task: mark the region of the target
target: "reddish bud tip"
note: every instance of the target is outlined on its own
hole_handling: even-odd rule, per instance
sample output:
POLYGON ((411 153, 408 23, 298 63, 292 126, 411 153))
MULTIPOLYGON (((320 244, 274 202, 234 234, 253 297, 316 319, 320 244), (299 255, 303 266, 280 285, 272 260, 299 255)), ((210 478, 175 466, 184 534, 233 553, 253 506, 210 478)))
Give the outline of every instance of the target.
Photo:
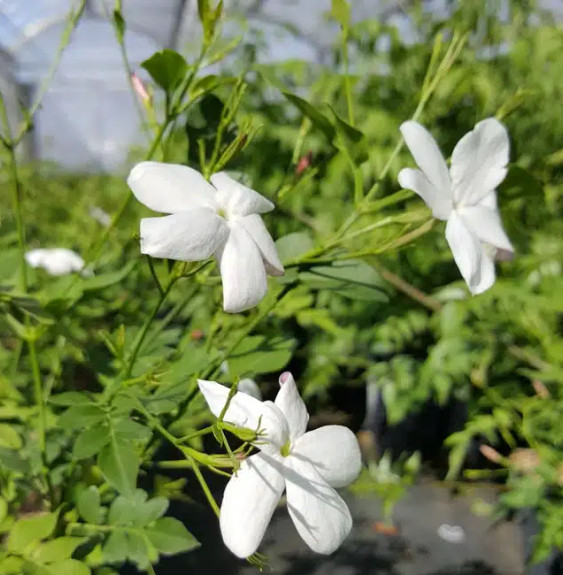
POLYGON ((139 97, 144 103, 148 103, 151 101, 151 97, 144 84, 140 78, 135 73, 131 73, 131 80, 133 87, 135 91, 139 97))
POLYGON ((281 373, 279 380, 281 386, 282 385, 289 381, 289 380, 291 377, 291 373, 288 371, 281 373))
POLYGON ((309 168, 311 164, 313 159, 313 155, 310 150, 305 156, 301 157, 296 167, 295 171, 296 175, 300 175, 304 172, 309 168))

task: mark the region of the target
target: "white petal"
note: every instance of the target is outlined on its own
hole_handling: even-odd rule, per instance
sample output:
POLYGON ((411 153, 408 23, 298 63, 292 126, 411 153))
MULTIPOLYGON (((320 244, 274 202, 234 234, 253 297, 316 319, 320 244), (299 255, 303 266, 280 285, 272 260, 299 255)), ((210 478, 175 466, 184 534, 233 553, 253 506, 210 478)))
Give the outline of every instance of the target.
POLYGON ((85 264, 84 260, 74 251, 64 248, 53 248, 51 249, 39 249, 31 250, 25 254, 26 262, 33 267, 40 267, 46 270, 50 275, 57 276, 67 275, 73 272, 82 270, 85 264))
POLYGON ((460 208, 458 212, 468 229, 482 241, 502 250, 513 252, 513 247, 502 226, 500 216, 497 210, 479 206, 460 208))
POLYGON ((216 254, 220 269, 223 287, 223 307, 226 312, 237 313, 250 308, 258 304, 267 292, 267 276, 261 255, 254 241, 242 226, 235 224, 231 224, 231 230, 227 240, 218 250, 216 254))
POLYGON ((497 199, 497 194, 495 190, 493 190, 486 195, 481 199, 479 201, 476 205, 487 208, 491 209, 498 210, 497 199))
POLYGON ((26 261, 30 266, 35 268, 41 266, 44 256, 46 250, 39 248, 35 249, 26 252, 25 257, 26 261))
POLYGON ((283 372, 279 378, 280 390, 275 399, 275 404, 285 416, 289 426, 290 440, 292 444, 296 439, 304 434, 306 429, 309 418, 306 407, 300 395, 293 377, 290 372, 283 372))
POLYGON ((449 244, 456 263, 471 292, 474 293, 480 282, 481 268, 481 262, 483 251, 481 244, 478 238, 467 228, 457 212, 453 211, 448 220, 446 227, 446 238, 449 244))
POLYGON ((488 253, 486 249, 483 249, 481 254, 480 267, 479 281, 472 290, 473 295, 477 295, 484 292, 493 286, 496 278, 494 257, 493 254, 488 253))
POLYGON ((255 191, 241 184, 233 179, 225 172, 220 172, 212 175, 210 179, 217 191, 216 198, 222 209, 227 212, 228 216, 246 216, 252 214, 258 214, 268 212, 274 209, 274 204, 255 191))
POLYGON ((268 273, 273 276, 279 276, 284 274, 284 269, 279 257, 273 240, 266 227, 263 222, 262 218, 257 214, 252 214, 238 220, 238 223, 242 224, 257 245, 264 261, 268 273))
POLYGON ((451 193, 445 193, 431 184, 426 176, 421 170, 409 168, 403 168, 398 175, 398 181, 402 188, 413 190, 416 193, 421 197, 432 211, 434 217, 443 220, 447 219, 452 209, 452 204, 451 193))
POLYGON ((172 213, 189 210, 198 207, 207 207, 216 208, 215 193, 215 188, 203 178, 199 172, 186 166, 175 164, 170 164, 150 161, 137 164, 132 170, 128 178, 127 182, 137 199, 152 210, 165 213, 172 213))
MULTIPOLYGON (((228 409, 224 415, 223 420, 236 426, 256 430, 264 430, 264 435, 259 439, 267 443, 256 445, 262 450, 278 453, 283 445, 287 442, 289 435, 288 425, 281 411, 270 401, 262 402, 245 393, 237 392, 230 401, 228 409)), ((199 388, 205 399, 211 411, 218 418, 227 403, 229 388, 212 381, 198 380, 199 388)))
POLYGON ((238 391, 249 395, 259 400, 262 400, 262 394, 258 386, 255 381, 249 378, 244 378, 239 381, 238 386, 238 391))
POLYGON ((285 472, 288 511, 300 535, 312 550, 324 554, 330 554, 338 548, 349 533, 352 526, 352 519, 347 505, 334 489, 323 479, 312 464, 307 461, 291 456, 285 458, 285 472))
POLYGON ((229 228, 226 221, 209 208, 199 208, 186 212, 181 212, 167 216, 142 219, 140 227, 141 243, 141 252, 157 258, 166 258, 188 262, 204 260, 213 255, 218 248, 227 238, 229 234, 229 228))
POLYGON ((241 467, 229 481, 225 490, 221 507, 220 520, 221 533, 226 546, 236 555, 241 558, 249 557, 257 550, 283 491, 285 483, 281 464, 278 460, 261 453, 257 453, 242 462, 241 467))
POLYGON ((344 487, 356 479, 361 469, 361 455, 359 445, 355 435, 350 429, 339 425, 328 425, 306 433, 296 440, 291 452, 293 457, 302 458, 313 464, 323 479, 333 487, 344 487))
POLYGON ((454 201, 466 206, 477 204, 482 198, 496 188, 505 179, 509 157, 509 140, 506 128, 494 118, 490 118, 476 124, 475 128, 461 138, 453 151, 450 170, 454 195, 454 201))
POLYGON ((431 185, 436 188, 436 198, 440 201, 451 201, 451 183, 446 163, 432 135, 421 125, 414 121, 407 121, 400 126, 400 130, 407 145, 417 165, 425 175, 431 185))

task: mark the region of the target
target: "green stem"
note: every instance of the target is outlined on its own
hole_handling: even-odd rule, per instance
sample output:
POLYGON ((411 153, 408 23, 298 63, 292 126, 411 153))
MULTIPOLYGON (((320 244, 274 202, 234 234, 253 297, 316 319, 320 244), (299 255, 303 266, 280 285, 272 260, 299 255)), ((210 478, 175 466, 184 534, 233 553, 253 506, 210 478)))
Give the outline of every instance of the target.
POLYGON ((443 306, 439 301, 429 296, 399 276, 393 273, 382 266, 376 264, 376 267, 384 279, 386 280, 400 291, 429 309, 435 312, 439 312, 443 306))
POLYGON ((131 375, 133 368, 139 352, 151 326, 154 320, 177 278, 172 278, 167 285, 161 292, 158 301, 150 315, 146 320, 137 337, 125 372, 125 379, 128 379, 131 375))
POLYGON ((350 125, 354 127, 354 111, 351 84, 349 72, 348 38, 348 33, 347 29, 342 31, 342 56, 345 76, 344 77, 344 84, 346 103, 347 103, 348 119, 350 125))
POLYGON ((209 504, 215 513, 218 518, 220 515, 220 510, 197 464, 194 459, 190 459, 191 464, 194 472, 207 499, 209 504))
MULTIPOLYGON (((20 281, 22 292, 28 292, 27 266, 25 257, 26 251, 26 241, 25 226, 23 218, 23 195, 18 170, 17 160, 9 120, 3 98, 0 93, 0 118, 4 127, 5 135, 3 142, 8 152, 10 169, 13 186, 12 202, 17 231, 20 261, 20 281)), ((32 370, 34 395, 39 412, 38 423, 38 440, 42 461, 42 474, 46 483, 52 503, 54 503, 54 495, 49 475, 46 458, 46 400, 44 396, 35 340, 28 337, 27 342, 32 370)), ((25 315, 24 320, 26 328, 30 326, 29 316, 25 315)), ((21 344, 18 349, 21 353, 21 344)))
POLYGON ((3 97, 0 93, 0 119, 4 128, 5 135, 3 140, 3 144, 8 152, 9 160, 9 168, 12 181, 12 207, 17 231, 20 265, 20 287, 23 292, 27 292, 28 287, 27 276, 27 269, 25 257, 26 249, 26 241, 25 228, 23 220, 23 193, 19 177, 17 161, 9 120, 3 97))

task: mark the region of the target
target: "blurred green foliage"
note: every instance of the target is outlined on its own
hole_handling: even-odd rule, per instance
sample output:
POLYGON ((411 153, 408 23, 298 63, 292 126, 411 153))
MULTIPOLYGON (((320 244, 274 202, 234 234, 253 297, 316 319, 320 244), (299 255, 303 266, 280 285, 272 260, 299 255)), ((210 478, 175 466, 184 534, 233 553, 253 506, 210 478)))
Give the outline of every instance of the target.
MULTIPOLYGON (((167 261, 149 262, 138 254, 137 222, 144 209, 131 203, 116 226, 106 228, 90 215, 94 207, 116 215, 129 193, 123 177, 63 174, 51 166, 22 166, 28 247, 69 247, 95 261, 94 277, 70 276, 55 279, 29 268, 28 292, 18 287, 19 262, 16 232, 8 194, 0 195, 0 533, 10 533, 6 549, 0 552, 0 573, 33 572, 81 575, 104 564, 118 565, 128 560, 145 570, 162 555, 196 547, 194 536, 166 513, 167 498, 137 489, 138 472, 158 463, 159 436, 188 437, 184 449, 202 449, 198 431, 209 418, 196 393, 196 375, 232 382, 241 377, 257 377, 266 396, 273 396, 275 374, 290 366, 307 400, 318 409, 334 410, 332 387, 364 388, 368 379, 380 385, 390 424, 401 421, 432 400, 444 406, 452 397, 468 403, 469 417, 463 429, 448 437, 449 479, 476 477, 463 467, 473 441, 496 447, 508 488, 500 500, 500 512, 534 507, 541 525, 534 558, 539 560, 563 545, 563 342, 561 335, 563 304, 562 252, 563 128, 563 30, 528 2, 512 0, 507 15, 472 2, 456 3, 444 22, 415 4, 411 15, 415 33, 407 42, 393 26, 374 20, 349 24, 344 2, 335 2, 332 15, 341 24, 347 48, 335 44, 332 63, 324 66, 293 62, 259 65, 238 41, 220 45, 216 27, 221 14, 200 1, 206 52, 210 62, 235 53, 229 74, 205 75, 196 64, 164 50, 144 64, 166 95, 168 130, 157 136, 155 150, 159 159, 187 163, 205 173, 220 166, 243 174, 248 184, 277 203, 276 211, 264 217, 286 267, 286 277, 271 281, 270 292, 257 309, 243 315, 230 316, 220 310, 220 278, 214 266, 184 269, 144 337, 139 337, 160 296, 154 277, 163 285, 177 270, 167 261), (496 115, 508 126, 512 145, 510 172, 499 190, 499 204, 507 231, 516 248, 516 259, 498 265, 499 279, 489 292, 471 299, 452 259, 442 229, 417 197, 399 190, 396 173, 413 159, 397 145, 399 124, 414 114, 433 54, 444 55, 457 37, 467 40, 425 103, 422 118, 447 156, 460 137, 482 118, 496 115), (39 416, 32 382, 33 363, 23 342, 36 341, 47 409, 46 461, 42 461, 36 428, 39 416), (375 190, 368 209, 323 256, 323 251, 369 188, 375 190), (522 467, 512 456, 520 447, 534 453, 532 469, 522 467), (28 509, 46 513, 29 520, 22 514, 28 509), (192 78, 182 98, 177 95, 189 74, 192 78), (50 509, 42 501, 49 497, 58 505, 50 509)), ((391 491, 386 493, 375 463, 362 475, 361 490, 373 480, 391 506, 412 479, 412 470, 397 480, 385 458, 391 491)), ((2 156, 0 187, 7 188, 12 180, 2 156)), ((363 418, 363 404, 353 414, 357 422, 363 418)))

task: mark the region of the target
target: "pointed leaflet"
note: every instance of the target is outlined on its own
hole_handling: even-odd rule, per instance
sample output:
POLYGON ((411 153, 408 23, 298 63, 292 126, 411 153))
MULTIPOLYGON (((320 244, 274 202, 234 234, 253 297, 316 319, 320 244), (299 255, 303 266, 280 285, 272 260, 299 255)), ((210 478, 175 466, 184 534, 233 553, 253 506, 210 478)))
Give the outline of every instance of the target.
POLYGON ((186 75, 188 71, 188 65, 185 59, 179 54, 173 50, 165 49, 154 54, 140 65, 149 73, 156 84, 166 91, 170 91, 174 89, 186 75))
POLYGON ((132 496, 134 492, 140 461, 131 443, 118 439, 114 435, 111 440, 100 452, 98 456, 98 464, 107 481, 121 493, 126 496, 132 496))
POLYGON ((302 112, 302 114, 309 118, 314 126, 323 132, 327 138, 331 141, 334 139, 336 132, 334 127, 325 115, 318 111, 318 109, 305 100, 295 95, 288 92, 282 92, 283 95, 302 112))

